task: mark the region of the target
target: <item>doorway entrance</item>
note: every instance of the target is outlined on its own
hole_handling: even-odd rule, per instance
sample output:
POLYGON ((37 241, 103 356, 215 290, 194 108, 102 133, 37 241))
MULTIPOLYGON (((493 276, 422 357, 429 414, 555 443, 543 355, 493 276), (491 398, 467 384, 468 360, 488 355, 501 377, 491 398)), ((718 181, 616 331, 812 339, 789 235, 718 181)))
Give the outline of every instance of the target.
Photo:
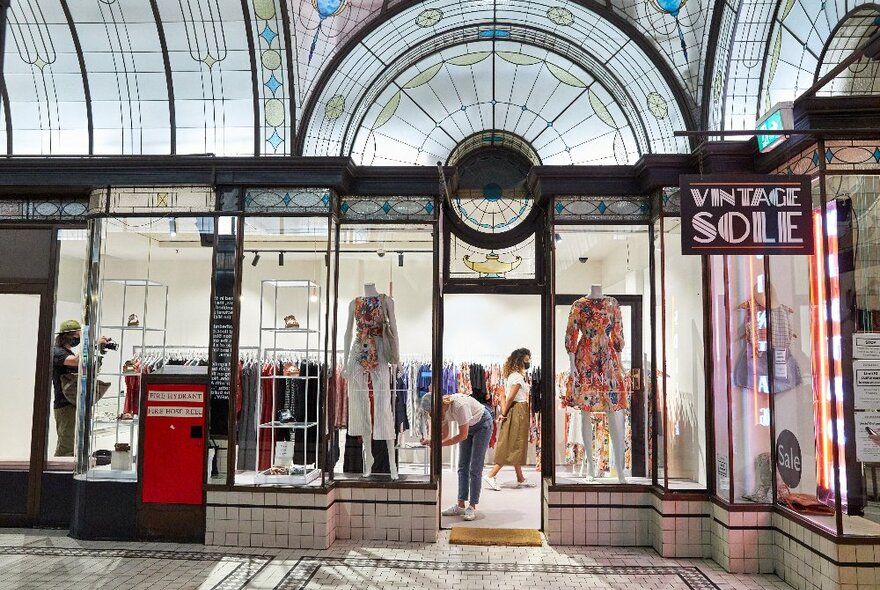
MULTIPOLYGON (((448 294, 444 297, 443 374, 444 393, 456 392, 466 394, 484 404, 495 418, 499 416, 506 391, 503 376, 504 364, 511 352, 520 348, 530 349, 531 364, 526 379, 530 387, 529 404, 528 444, 525 463, 522 467, 525 480, 534 486, 518 484, 513 466, 503 466, 495 479, 498 489, 493 489, 485 479, 495 462, 495 454, 501 425, 496 419, 480 480, 480 498, 476 519, 467 523, 460 517, 441 516, 441 528, 455 527, 541 529, 540 416, 541 404, 536 395, 540 391, 541 363, 541 343, 547 335, 541 320, 541 296, 486 293, 448 294)), ((441 483, 441 506, 445 508, 456 503, 460 493, 459 471, 462 466, 460 444, 443 448, 441 483)))

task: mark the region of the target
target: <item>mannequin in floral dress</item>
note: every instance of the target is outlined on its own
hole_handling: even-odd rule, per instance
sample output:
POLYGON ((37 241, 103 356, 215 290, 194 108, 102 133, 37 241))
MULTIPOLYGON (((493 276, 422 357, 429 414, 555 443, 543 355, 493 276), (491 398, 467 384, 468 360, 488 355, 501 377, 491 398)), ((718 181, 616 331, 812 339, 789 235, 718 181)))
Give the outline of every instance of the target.
POLYGON ((624 349, 623 330, 620 307, 615 298, 603 296, 601 285, 592 285, 589 296, 580 298, 572 305, 567 326, 565 342, 571 365, 570 372, 572 383, 572 406, 582 411, 582 426, 583 440, 586 448, 580 474, 590 480, 595 478, 596 472, 593 454, 592 412, 606 412, 619 483, 625 483, 625 411, 628 406, 629 394, 619 353, 624 349))
POLYGON ((391 479, 399 479, 395 458, 395 436, 389 365, 397 365, 399 361, 398 337, 393 302, 387 295, 379 294, 374 283, 366 283, 363 297, 357 297, 350 303, 348 323, 345 336, 344 374, 347 380, 349 400, 348 435, 361 437, 363 446, 363 476, 370 477, 373 461, 371 440, 383 440, 387 443, 391 479))

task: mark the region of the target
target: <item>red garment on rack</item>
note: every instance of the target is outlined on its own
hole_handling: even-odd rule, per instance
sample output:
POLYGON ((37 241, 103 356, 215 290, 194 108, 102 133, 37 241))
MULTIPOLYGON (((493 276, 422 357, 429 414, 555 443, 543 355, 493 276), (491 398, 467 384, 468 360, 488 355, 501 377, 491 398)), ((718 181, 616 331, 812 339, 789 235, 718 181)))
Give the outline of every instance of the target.
POLYGON ((264 377, 273 377, 275 374, 275 365, 271 363, 267 363, 262 367, 261 374, 262 377, 260 386, 262 391, 260 412, 258 426, 259 455, 258 460, 258 470, 265 471, 271 467, 272 450, 274 445, 274 429, 268 428, 259 428, 259 425, 268 423, 274 421, 273 412, 273 407, 274 391, 273 387, 274 379, 264 377))
MULTIPOLYGON (((139 412, 139 407, 141 380, 141 371, 142 361, 138 359, 134 361, 135 373, 130 375, 126 375, 124 379, 125 383, 125 398, 122 412, 136 416, 139 412)), ((142 373, 150 373, 147 366, 142 373)))

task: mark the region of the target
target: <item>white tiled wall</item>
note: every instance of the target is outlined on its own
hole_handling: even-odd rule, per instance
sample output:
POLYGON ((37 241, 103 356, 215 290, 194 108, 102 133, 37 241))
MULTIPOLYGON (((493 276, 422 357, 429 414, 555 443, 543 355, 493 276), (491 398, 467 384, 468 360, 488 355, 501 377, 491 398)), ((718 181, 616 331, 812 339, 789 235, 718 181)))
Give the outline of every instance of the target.
POLYGON ((665 557, 707 557, 711 552, 709 523, 707 503, 703 500, 685 501, 662 500, 650 491, 621 492, 617 491, 601 492, 594 489, 579 491, 549 491, 545 481, 544 522, 545 534, 552 545, 652 546, 665 557))
POLYGON ((711 540, 713 560, 732 573, 774 573, 774 564, 775 538, 771 519, 772 513, 768 511, 731 512, 720 506, 712 504, 711 540))
POLYGON ((435 542, 439 531, 438 493, 435 489, 338 488, 335 506, 336 538, 342 539, 414 542, 435 542))
POLYGON ((335 541, 334 503, 337 490, 321 491, 313 492, 209 492, 207 500, 206 529, 205 545, 324 549, 328 548, 335 541))
POLYGON ((810 530, 780 514, 773 514, 772 521, 774 527, 776 574, 797 590, 825 590, 830 588, 844 590, 875 590, 880 587, 880 545, 862 545, 838 544, 810 530))

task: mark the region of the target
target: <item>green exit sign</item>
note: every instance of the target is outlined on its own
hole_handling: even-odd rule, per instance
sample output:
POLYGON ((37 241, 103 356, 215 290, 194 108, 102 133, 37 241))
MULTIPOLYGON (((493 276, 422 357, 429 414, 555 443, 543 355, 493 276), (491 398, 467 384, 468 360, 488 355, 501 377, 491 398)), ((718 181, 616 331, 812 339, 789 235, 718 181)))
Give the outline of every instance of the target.
MULTIPOLYGON (((780 131, 791 128, 792 122, 792 103, 788 102, 777 104, 763 117, 757 122, 756 127, 757 131, 767 132, 780 131)), ((770 151, 776 147, 787 137, 781 134, 769 133, 760 133, 756 135, 759 151, 764 152, 770 151)))

